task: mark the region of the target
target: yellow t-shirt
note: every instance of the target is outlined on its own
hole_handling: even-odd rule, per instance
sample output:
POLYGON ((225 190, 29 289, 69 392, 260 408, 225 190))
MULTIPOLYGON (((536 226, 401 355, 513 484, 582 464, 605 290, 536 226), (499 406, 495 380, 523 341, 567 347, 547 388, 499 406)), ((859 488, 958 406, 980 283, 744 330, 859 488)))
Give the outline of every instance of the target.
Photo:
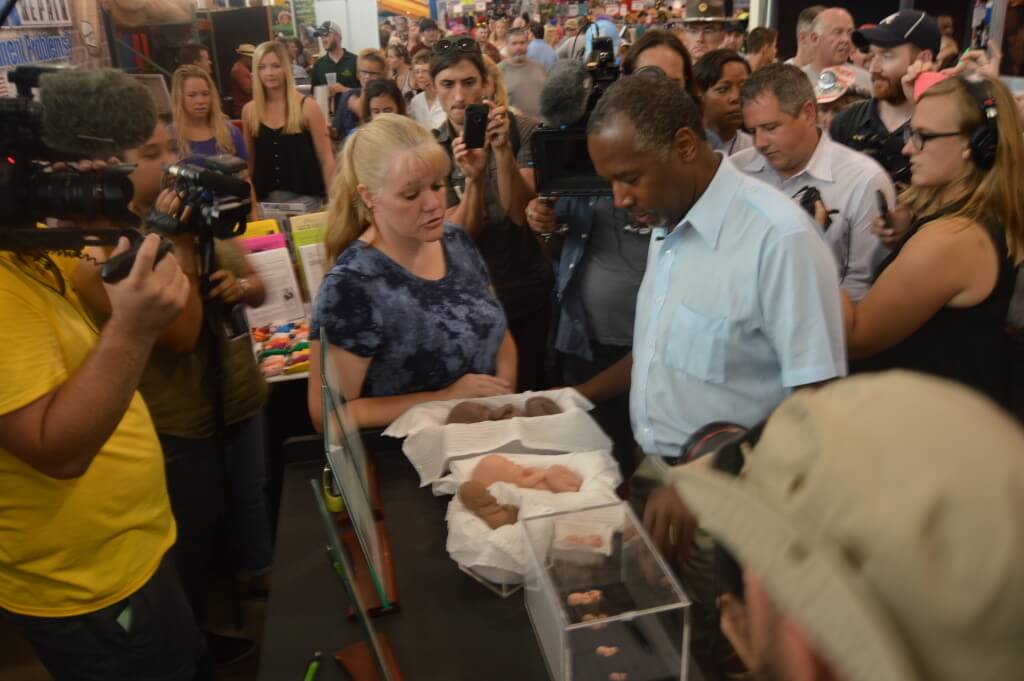
MULTIPOLYGON (((67 480, 54 479, 34 469, 8 451, 0 448, 0 607, 28 616, 61 617, 83 614, 104 608, 129 596, 148 581, 175 540, 176 532, 167 492, 161 448, 145 404, 137 391, 120 424, 81 477, 67 480)), ((98 335, 69 286, 63 297, 42 282, 56 283, 53 277, 5 252, 0 257, 0 414, 11 413, 52 392, 74 374, 97 343, 98 335)))

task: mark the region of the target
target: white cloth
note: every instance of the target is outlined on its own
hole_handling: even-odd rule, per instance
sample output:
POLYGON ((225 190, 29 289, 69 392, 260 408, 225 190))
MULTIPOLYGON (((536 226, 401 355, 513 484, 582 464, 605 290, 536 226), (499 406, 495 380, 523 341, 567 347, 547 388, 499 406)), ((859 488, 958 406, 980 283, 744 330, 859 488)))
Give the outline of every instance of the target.
POLYGON ((856 301, 860 300, 869 289, 881 263, 890 252, 870 230, 872 221, 878 216, 877 190, 882 192, 889 206, 895 205, 895 189, 891 179, 883 167, 869 156, 833 141, 826 132, 822 132, 817 147, 803 170, 784 181, 755 147, 736 153, 731 160, 742 171, 767 183, 793 198, 803 187, 814 187, 819 191, 826 208, 838 210, 824 236, 838 264, 840 286, 856 301))
POLYGON ((436 96, 432 106, 428 106, 425 92, 420 92, 412 98, 409 104, 408 111, 408 115, 423 127, 433 130, 441 126, 447 119, 446 115, 437 97, 436 96))
POLYGON ((764 419, 795 387, 846 375, 846 349, 835 262, 809 216, 779 191, 738 171, 728 158, 721 157, 720 166, 709 186, 674 229, 656 228, 652 235, 646 272, 637 300, 630 406, 634 434, 645 453, 677 457, 682 444, 701 426, 717 420, 733 421, 749 427, 764 419))

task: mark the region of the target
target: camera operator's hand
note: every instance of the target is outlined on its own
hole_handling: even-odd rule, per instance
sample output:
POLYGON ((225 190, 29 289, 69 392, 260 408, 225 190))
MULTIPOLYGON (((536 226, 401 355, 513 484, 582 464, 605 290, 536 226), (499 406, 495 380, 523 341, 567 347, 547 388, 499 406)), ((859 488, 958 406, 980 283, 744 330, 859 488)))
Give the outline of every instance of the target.
MULTIPOLYGON (((161 238, 152 233, 145 238, 136 256, 134 264, 128 276, 120 282, 113 284, 104 284, 111 306, 111 316, 110 323, 130 333, 153 339, 180 314, 185 307, 190 288, 188 279, 179 266, 177 260, 170 254, 159 261, 155 260, 161 238)), ((129 241, 123 237, 111 255, 117 255, 129 249, 129 241)))
POLYGON ((232 272, 228 270, 218 270, 210 275, 210 282, 217 285, 209 292, 209 298, 214 299, 218 298, 225 304, 232 305, 239 302, 243 302, 248 289, 247 283, 244 279, 240 279, 232 272))
POLYGON ((462 136, 458 136, 453 141, 453 155, 456 162, 466 178, 476 181, 481 179, 487 168, 488 156, 486 148, 482 148, 470 149, 466 147, 462 136))
POLYGON ((536 197, 529 202, 526 209, 526 214, 528 225, 532 231, 538 234, 549 234, 555 231, 557 227, 553 201, 543 197, 536 197))
POLYGON ((490 397, 513 393, 514 386, 507 381, 491 375, 481 374, 466 374, 442 391, 445 399, 461 399, 481 397, 490 397))
POLYGON ((899 245, 904 239, 913 221, 914 216, 910 209, 904 204, 898 204, 884 216, 877 216, 872 222, 871 230, 882 242, 886 247, 891 249, 899 245))
POLYGON ((157 197, 154 207, 156 211, 170 215, 176 218, 180 218, 181 201, 176 191, 172 188, 167 188, 162 190, 157 197))
POLYGON ((488 118, 488 125, 486 131, 486 138, 489 142, 491 147, 497 150, 511 149, 509 132, 510 128, 510 122, 507 107, 495 107, 490 110, 488 118))

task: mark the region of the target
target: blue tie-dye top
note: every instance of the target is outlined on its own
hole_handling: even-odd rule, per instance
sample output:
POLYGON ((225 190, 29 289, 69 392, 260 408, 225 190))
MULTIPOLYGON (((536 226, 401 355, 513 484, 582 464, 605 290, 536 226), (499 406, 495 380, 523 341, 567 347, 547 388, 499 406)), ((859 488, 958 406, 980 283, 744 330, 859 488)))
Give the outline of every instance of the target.
POLYGON ((362 397, 379 397, 443 389, 467 373, 495 374, 496 358, 507 328, 504 311, 491 290, 487 268, 471 239, 457 225, 445 224, 442 243, 447 265, 446 275, 437 282, 418 278, 368 243, 356 240, 340 256, 321 284, 314 312, 311 335, 316 340, 322 327, 329 342, 359 356, 372 357, 361 393, 362 397))

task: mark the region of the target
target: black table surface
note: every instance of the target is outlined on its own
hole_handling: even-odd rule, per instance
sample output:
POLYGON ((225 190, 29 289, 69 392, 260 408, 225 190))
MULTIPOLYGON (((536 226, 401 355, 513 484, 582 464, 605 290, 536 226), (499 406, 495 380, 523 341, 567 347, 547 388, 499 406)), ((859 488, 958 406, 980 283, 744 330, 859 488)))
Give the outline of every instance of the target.
MULTIPOLYGON (((447 531, 444 516, 449 497, 434 498, 428 488, 419 488, 415 470, 400 453, 375 455, 385 523, 389 534, 399 596, 400 612, 373 619, 376 628, 388 636, 406 681, 545 681, 548 674, 520 592, 503 600, 460 571, 445 550, 447 531)), ((361 627, 345 617, 349 599, 325 557, 325 533, 308 480, 320 476, 321 463, 292 463, 285 467, 271 590, 267 606, 259 675, 261 681, 299 681, 313 652, 319 650, 329 659, 334 651, 361 638, 361 627)), ((346 678, 332 660, 320 668, 319 681, 346 678)))

